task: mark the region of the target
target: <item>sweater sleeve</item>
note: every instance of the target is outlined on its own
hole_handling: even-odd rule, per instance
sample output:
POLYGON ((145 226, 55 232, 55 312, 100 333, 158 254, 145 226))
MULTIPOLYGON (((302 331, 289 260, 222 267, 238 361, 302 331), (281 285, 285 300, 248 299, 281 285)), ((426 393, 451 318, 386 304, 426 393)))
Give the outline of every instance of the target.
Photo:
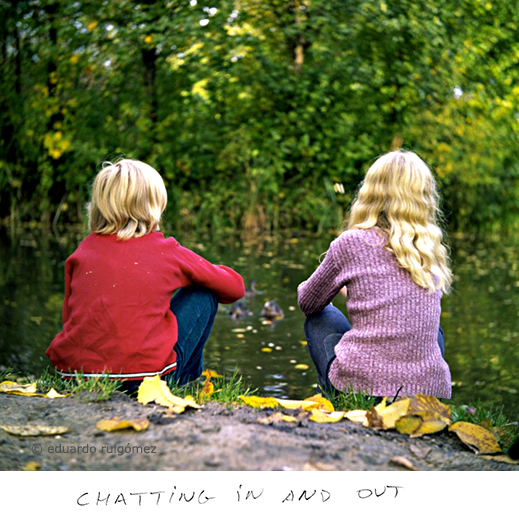
POLYGON ((307 316, 320 312, 330 303, 342 288, 343 284, 339 279, 339 266, 335 258, 334 242, 332 242, 325 258, 310 278, 299 285, 298 290, 298 304, 302 312, 307 316))
POLYGON ((194 284, 202 286, 216 293, 217 297, 219 303, 226 304, 232 303, 243 297, 245 293, 244 282, 242 276, 232 269, 224 265, 215 265, 192 251, 178 244, 180 255, 182 258, 182 270, 184 275, 194 284))
POLYGON ((73 271, 73 263, 71 258, 68 258, 65 264, 65 288, 64 299, 62 309, 62 323, 64 324, 68 321, 70 313, 69 306, 69 300, 71 293, 71 283, 73 271))

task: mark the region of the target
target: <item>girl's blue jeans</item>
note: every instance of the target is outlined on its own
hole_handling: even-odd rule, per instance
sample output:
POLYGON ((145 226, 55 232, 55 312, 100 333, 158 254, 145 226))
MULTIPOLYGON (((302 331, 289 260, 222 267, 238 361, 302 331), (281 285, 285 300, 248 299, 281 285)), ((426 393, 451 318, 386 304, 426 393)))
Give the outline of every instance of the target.
MULTIPOLYGON (((215 293, 199 286, 194 285, 179 289, 170 301, 170 308, 177 320, 178 332, 178 338, 174 348, 177 355, 177 365, 176 370, 166 375, 167 383, 174 383, 181 386, 200 377, 203 369, 203 359, 204 347, 211 332, 218 307, 217 297, 215 293)), ((121 390, 130 393, 135 392, 142 381, 124 381, 121 390)))
MULTIPOLYGON (((318 387, 327 394, 335 395, 337 391, 330 382, 328 375, 330 367, 335 358, 335 347, 344 334, 351 329, 350 323, 341 311, 336 307, 332 305, 328 305, 323 311, 308 317, 305 322, 304 327, 309 353, 315 365, 317 371, 318 387)), ((445 350, 444 333, 440 326, 438 334, 438 342, 443 358, 445 350)))

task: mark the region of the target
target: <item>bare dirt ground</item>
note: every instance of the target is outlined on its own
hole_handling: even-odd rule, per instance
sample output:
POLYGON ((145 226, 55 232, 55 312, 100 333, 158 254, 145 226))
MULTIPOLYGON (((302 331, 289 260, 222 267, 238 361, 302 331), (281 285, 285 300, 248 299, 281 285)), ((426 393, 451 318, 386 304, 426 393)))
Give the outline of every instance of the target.
POLYGON ((62 435, 21 437, 0 429, 0 469, 12 472, 29 468, 54 471, 142 470, 211 471, 274 471, 297 470, 376 471, 407 470, 432 471, 518 471, 519 466, 477 456, 450 433, 444 432, 425 437, 413 439, 396 432, 370 429, 346 420, 331 424, 320 424, 305 420, 295 423, 264 425, 257 420, 273 414, 275 410, 256 410, 241 405, 231 409, 210 402, 198 410, 192 409, 175 416, 165 416, 162 407, 154 404, 142 405, 124 394, 116 392, 110 400, 102 402, 86 402, 74 397, 53 400, 12 395, 0 395, 0 425, 30 425, 67 426, 70 430, 62 435), (138 432, 131 429, 104 433, 95 427, 98 420, 116 417, 122 418, 148 418, 150 424, 147 430, 138 432))

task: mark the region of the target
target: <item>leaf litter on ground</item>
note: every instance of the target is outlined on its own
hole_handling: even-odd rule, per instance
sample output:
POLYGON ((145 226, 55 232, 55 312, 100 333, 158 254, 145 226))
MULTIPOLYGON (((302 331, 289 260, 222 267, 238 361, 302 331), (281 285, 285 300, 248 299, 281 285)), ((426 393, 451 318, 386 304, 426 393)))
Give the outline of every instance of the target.
MULTIPOLYGON (((306 419, 320 423, 331 423, 340 421, 344 418, 369 428, 388 430, 393 429, 412 438, 416 438, 440 432, 446 429, 456 435, 460 441, 478 455, 501 454, 501 449, 491 424, 478 425, 460 421, 453 424, 450 407, 431 395, 418 394, 408 398, 398 398, 388 405, 386 396, 380 403, 369 410, 357 409, 345 412, 335 410, 332 403, 320 395, 316 395, 305 400, 284 400, 271 397, 240 396, 241 401, 246 405, 257 408, 273 408, 298 409, 302 412, 297 418, 278 412, 266 418, 257 419, 260 423, 269 425, 287 422, 300 422, 306 419)), ((509 463, 516 463, 510 456, 500 455, 498 461, 509 463)), ((415 470, 412 464, 397 460, 400 464, 411 470, 415 470)), ((423 457, 427 456, 428 450, 423 457)))

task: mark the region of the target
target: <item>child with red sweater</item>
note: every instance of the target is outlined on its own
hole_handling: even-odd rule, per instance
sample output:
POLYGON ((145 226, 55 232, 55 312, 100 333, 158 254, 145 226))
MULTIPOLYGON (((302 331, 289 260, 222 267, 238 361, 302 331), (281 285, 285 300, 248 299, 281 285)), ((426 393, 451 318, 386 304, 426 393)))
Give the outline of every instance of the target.
POLYGON ((64 378, 70 377, 75 371, 83 373, 85 377, 96 377, 107 373, 111 379, 123 380, 123 389, 130 392, 136 389, 143 378, 157 374, 180 385, 198 378, 202 371, 204 346, 210 334, 219 303, 231 303, 244 296, 243 278, 229 267, 213 264, 181 245, 172 237, 166 239, 157 229, 167 202, 167 194, 163 180, 157 171, 145 163, 126 159, 105 166, 98 174, 93 184, 92 199, 88 209, 90 233, 80 244, 75 252, 67 259, 65 267, 65 295, 63 307, 63 329, 54 339, 46 352, 50 360, 64 378))

